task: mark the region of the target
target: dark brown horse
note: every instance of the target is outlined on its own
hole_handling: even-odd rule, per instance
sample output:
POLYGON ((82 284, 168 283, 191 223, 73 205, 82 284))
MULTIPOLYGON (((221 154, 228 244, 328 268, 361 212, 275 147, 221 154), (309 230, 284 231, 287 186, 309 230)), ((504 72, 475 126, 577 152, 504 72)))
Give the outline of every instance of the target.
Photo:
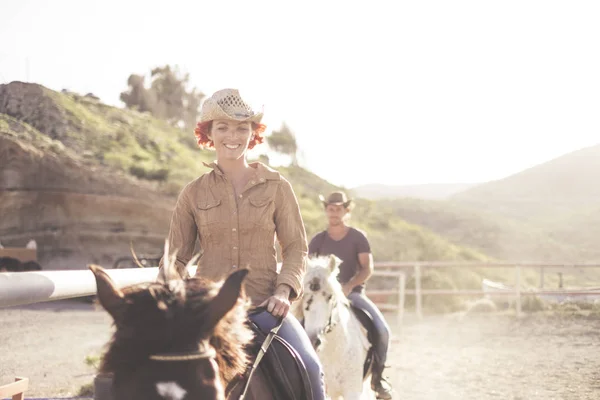
MULTIPOLYGON (((178 400, 197 399, 239 399, 260 345, 261 333, 253 329, 247 318, 249 304, 242 289, 242 283, 248 271, 243 269, 233 273, 222 284, 199 278, 181 279, 174 266, 174 257, 165 258, 165 263, 156 282, 118 289, 106 272, 99 266, 89 266, 96 278, 99 303, 113 318, 116 329, 100 367, 100 372, 113 375, 112 389, 115 400, 160 399, 178 400)), ((253 373, 246 399, 308 399, 305 375, 298 369, 295 355, 280 338, 276 338, 260 365, 253 373)))

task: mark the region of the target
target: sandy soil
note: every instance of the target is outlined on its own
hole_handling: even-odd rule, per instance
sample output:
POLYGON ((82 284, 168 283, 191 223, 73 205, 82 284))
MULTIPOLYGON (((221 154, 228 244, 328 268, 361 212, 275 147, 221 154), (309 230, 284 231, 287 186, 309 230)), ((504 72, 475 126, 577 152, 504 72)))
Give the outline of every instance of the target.
MULTIPOLYGON (((394 329, 388 374, 397 392, 396 399, 515 399, 583 399, 600 399, 600 320, 577 317, 556 317, 530 316, 520 319, 505 315, 484 315, 461 318, 454 316, 431 316, 419 321, 409 314, 400 327, 393 315, 388 315, 390 324, 394 329)), ((100 354, 112 331, 110 319, 106 313, 83 301, 61 301, 16 308, 0 309, 0 383, 9 383, 17 376, 28 376, 31 382, 27 397, 41 397, 46 396, 67 397, 76 394, 81 385, 92 382, 94 370, 85 364, 86 355, 100 354)))
POLYGON ((398 392, 397 399, 506 399, 539 400, 569 399, 588 400, 600 398, 600 321, 578 317, 556 317, 548 318, 541 315, 533 315, 518 319, 513 316, 491 315, 462 317, 430 317, 421 322, 408 319, 400 330, 397 326, 392 345, 393 365, 390 375, 398 392))

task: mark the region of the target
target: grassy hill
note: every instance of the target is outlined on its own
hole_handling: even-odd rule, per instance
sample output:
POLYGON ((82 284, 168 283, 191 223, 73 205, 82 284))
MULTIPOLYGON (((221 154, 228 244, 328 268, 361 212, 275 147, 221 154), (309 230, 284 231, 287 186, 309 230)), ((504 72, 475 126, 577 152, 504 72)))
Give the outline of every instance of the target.
POLYGON ((391 185, 373 184, 361 185, 352 189, 353 193, 360 197, 371 199, 391 199, 408 197, 412 198, 429 199, 445 199, 455 194, 472 187, 476 184, 458 183, 456 184, 432 184, 410 185, 391 185))
POLYGON ((600 144, 572 152, 500 180, 479 185, 454 195, 451 199, 471 208, 498 213, 511 217, 538 222, 546 222, 548 218, 558 214, 569 213, 598 205, 600 198, 600 185, 596 184, 600 181, 600 144))
MULTIPOLYGON (((185 183, 207 170, 201 163, 213 161, 214 155, 211 151, 198 149, 192 134, 171 126, 147 114, 105 105, 92 96, 56 92, 39 85, 16 82, 0 86, 0 150, 9 151, 0 160, 3 172, 0 177, 2 212, 12 217, 0 220, 0 239, 7 245, 35 234, 49 238, 39 250, 48 254, 86 250, 92 252, 97 245, 109 253, 118 247, 126 254, 126 245, 133 237, 145 237, 147 246, 154 246, 165 236, 170 212, 177 194, 185 183), (73 191, 72 197, 31 195, 35 190, 73 191), (103 196, 83 199, 78 195, 86 193, 103 196), (21 200, 16 202, 12 191, 21 193, 21 200), (67 250, 60 248, 61 241, 71 245, 67 250), (48 198, 55 202, 51 206, 44 201, 48 198), (71 246, 73 238, 81 241, 71 246), (22 208, 24 198, 28 207, 22 208)), ((548 220, 544 228, 485 210, 480 206, 497 199, 510 201, 512 191, 505 181, 497 193, 495 184, 472 188, 448 201, 356 199, 357 205, 351 219, 353 225, 367 232, 376 261, 528 259, 537 260, 555 257, 571 258, 573 247, 564 243, 575 238, 590 255, 595 255, 596 237, 565 223, 563 219, 583 225, 597 220, 598 209, 585 208, 548 220)), ((325 227, 325 216, 317 195, 340 189, 313 173, 297 166, 278 169, 291 182, 298 197, 309 238, 325 227)), ((424 271, 423 288, 479 288, 482 276, 510 282, 515 271, 448 269, 424 271)), ((456 301, 437 297, 437 305, 454 309, 456 301)), ((581 157, 583 165, 592 168, 596 159, 581 157)), ((385 287, 393 282, 374 280, 373 285, 385 287)), ((110 264, 110 259, 100 257, 89 261, 110 264)), ((525 276, 530 284, 535 284, 535 273, 525 276)), ((584 187, 578 187, 578 198, 584 198, 584 187)), ((87 261, 85 254, 78 265, 87 261)), ((563 201, 569 200, 564 192, 563 201)))
POLYGON ((562 238, 553 235, 545 228, 519 220, 483 211, 475 210, 456 202, 413 199, 397 199, 395 200, 383 200, 378 203, 392 208, 395 214, 408 222, 424 227, 453 242, 472 248, 497 259, 508 261, 523 261, 548 262, 573 261, 581 255, 578 249, 562 238))
POLYGON ((0 101, 0 114, 6 114, 28 125, 49 138, 59 142, 82 159, 96 165, 109 167, 112 171, 133 176, 144 182, 156 182, 163 193, 176 194, 183 184, 206 170, 201 161, 212 161, 211 152, 199 150, 195 144, 194 137, 149 115, 105 105, 93 97, 52 91, 40 85, 19 83, 12 83, 8 85, 0 85, 0 99, 10 99, 11 101, 0 101))
MULTIPOLYGON (((83 175, 93 175, 98 169, 123 178, 143 196, 152 192, 173 199, 185 184, 207 170, 201 163, 212 161, 214 156, 211 151, 198 149, 192 134, 173 127, 147 114, 105 105, 92 96, 55 92, 40 85, 15 82, 7 85, 0 85, 0 111, 3 136, 17 138, 41 150, 52 146, 79 166, 83 175), (22 128, 12 129, 18 123, 22 128)), ((426 229, 409 223, 394 215, 392 210, 378 205, 372 201, 360 199, 352 220, 355 225, 367 231, 371 240, 375 256, 379 260, 426 260, 487 259, 484 254, 458 245, 426 229)), ((279 169, 291 182, 299 199, 309 238, 324 227, 325 221, 318 195, 338 188, 299 166, 279 169)))

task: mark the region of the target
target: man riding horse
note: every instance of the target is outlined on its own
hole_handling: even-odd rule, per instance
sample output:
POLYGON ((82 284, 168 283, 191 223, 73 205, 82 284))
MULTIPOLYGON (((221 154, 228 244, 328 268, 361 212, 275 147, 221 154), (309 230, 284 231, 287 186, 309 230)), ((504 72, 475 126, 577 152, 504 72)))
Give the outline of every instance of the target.
POLYGON ((326 198, 320 196, 328 221, 327 229, 315 235, 309 245, 309 255, 334 255, 343 261, 339 268, 340 272, 338 278, 346 295, 354 307, 364 311, 371 317, 376 332, 372 344, 375 350, 374 364, 371 384, 379 399, 391 399, 391 386, 383 376, 390 337, 390 331, 384 317, 372 301, 365 294, 365 283, 370 277, 373 271, 373 259, 368 240, 363 232, 350 226, 346 223, 353 205, 344 192, 333 192, 326 198))

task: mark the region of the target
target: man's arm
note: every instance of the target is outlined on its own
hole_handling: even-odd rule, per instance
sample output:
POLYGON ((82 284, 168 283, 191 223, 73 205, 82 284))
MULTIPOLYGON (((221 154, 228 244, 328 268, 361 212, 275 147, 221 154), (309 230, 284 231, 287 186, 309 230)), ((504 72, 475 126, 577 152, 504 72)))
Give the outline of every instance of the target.
POLYGON ((373 259, 369 242, 365 234, 361 231, 357 231, 356 242, 358 257, 357 273, 342 287, 346 295, 350 294, 353 288, 366 282, 374 272, 373 259))
POLYGON ((354 287, 358 286, 366 282, 370 278, 374 271, 373 257, 371 253, 358 253, 359 266, 357 273, 344 285, 344 290, 347 296, 350 293, 354 287))

